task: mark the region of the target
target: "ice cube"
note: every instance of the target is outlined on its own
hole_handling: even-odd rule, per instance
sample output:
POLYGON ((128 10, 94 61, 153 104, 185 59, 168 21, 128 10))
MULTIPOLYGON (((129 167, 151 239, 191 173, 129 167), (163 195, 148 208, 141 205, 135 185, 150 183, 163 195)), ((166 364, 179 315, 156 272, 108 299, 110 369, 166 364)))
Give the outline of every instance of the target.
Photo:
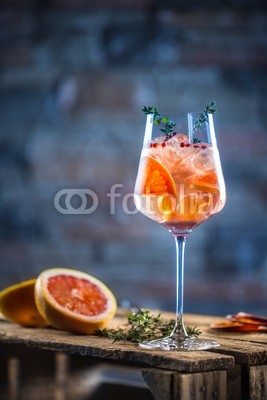
POLYGON ((213 150, 211 145, 199 145, 199 150, 195 156, 193 161, 195 168, 199 169, 203 171, 208 171, 212 169, 214 169, 214 159, 213 150))
POLYGON ((173 143, 171 144, 179 143, 179 144, 183 142, 186 143, 188 143, 188 138, 185 134, 179 133, 175 133, 172 137, 168 139, 168 143, 173 143))
POLYGON ((162 144, 164 141, 165 143, 166 137, 167 136, 159 136, 155 138, 154 143, 162 144))

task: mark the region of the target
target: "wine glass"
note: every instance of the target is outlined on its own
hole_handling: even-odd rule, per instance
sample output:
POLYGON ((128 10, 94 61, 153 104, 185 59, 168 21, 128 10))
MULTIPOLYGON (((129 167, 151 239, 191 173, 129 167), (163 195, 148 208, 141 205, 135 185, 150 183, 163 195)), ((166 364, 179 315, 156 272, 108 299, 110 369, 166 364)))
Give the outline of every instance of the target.
POLYGON ((186 241, 188 236, 194 228, 222 210, 226 200, 225 186, 216 139, 213 116, 214 110, 208 106, 202 114, 192 113, 178 114, 174 116, 165 116, 160 114, 157 109, 151 107, 142 109, 147 115, 143 146, 135 187, 135 204, 140 212, 168 229, 176 243, 177 264, 176 295, 176 323, 172 333, 168 336, 141 343, 140 346, 144 348, 164 350, 203 350, 219 346, 218 342, 190 337, 185 330, 183 318, 184 255, 186 241))

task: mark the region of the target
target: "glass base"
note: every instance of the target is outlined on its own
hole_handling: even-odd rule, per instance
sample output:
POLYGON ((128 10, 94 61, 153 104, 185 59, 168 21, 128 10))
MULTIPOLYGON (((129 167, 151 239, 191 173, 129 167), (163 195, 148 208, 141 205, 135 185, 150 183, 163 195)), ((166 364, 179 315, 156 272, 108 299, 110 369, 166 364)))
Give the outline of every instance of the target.
POLYGON ((220 344, 214 341, 203 339, 192 338, 188 337, 179 339, 177 337, 167 336, 169 337, 161 338, 157 339, 140 343, 139 345, 141 348, 168 351, 190 351, 205 350, 214 348, 220 346, 220 344))

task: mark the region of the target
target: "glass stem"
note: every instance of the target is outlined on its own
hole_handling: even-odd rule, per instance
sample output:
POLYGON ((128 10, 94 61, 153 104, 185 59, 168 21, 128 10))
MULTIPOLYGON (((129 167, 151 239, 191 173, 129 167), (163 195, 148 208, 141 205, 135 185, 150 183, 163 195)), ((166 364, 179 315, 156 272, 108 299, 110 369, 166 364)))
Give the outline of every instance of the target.
POLYGON ((176 336, 181 339, 188 336, 185 329, 184 325, 183 316, 183 307, 184 285, 184 263, 185 247, 187 235, 174 235, 175 240, 176 244, 176 285, 176 323, 173 331, 171 336, 176 336))

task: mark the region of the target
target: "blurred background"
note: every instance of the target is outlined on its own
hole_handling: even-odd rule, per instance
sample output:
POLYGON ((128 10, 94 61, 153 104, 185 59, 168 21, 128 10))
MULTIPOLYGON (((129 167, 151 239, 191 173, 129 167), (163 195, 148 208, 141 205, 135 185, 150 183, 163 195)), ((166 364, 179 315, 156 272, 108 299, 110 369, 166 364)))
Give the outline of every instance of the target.
POLYGON ((144 105, 156 105, 160 110, 181 111, 202 111, 211 100, 216 100, 218 110, 215 121, 228 193, 228 202, 220 215, 200 226, 191 235, 187 244, 185 282, 185 311, 223 315, 240 311, 267 314, 267 132, 267 7, 259 0, 205 0, 200 3, 195 0, 49 0, 22 0, 18 2, 2 0, 0 10, 0 215, 1 289, 10 284, 37 276, 40 271, 52 267, 68 267, 83 270, 101 279, 112 289, 120 304, 175 310, 175 248, 173 240, 166 230, 140 214, 135 214, 131 196, 124 198, 133 191, 142 143, 145 119, 141 109, 144 105), (69 215, 58 212, 53 204, 56 193, 65 188, 94 190, 100 203, 94 213, 86 215, 69 215), (109 194, 113 184, 120 184, 117 188, 112 212, 109 194))

